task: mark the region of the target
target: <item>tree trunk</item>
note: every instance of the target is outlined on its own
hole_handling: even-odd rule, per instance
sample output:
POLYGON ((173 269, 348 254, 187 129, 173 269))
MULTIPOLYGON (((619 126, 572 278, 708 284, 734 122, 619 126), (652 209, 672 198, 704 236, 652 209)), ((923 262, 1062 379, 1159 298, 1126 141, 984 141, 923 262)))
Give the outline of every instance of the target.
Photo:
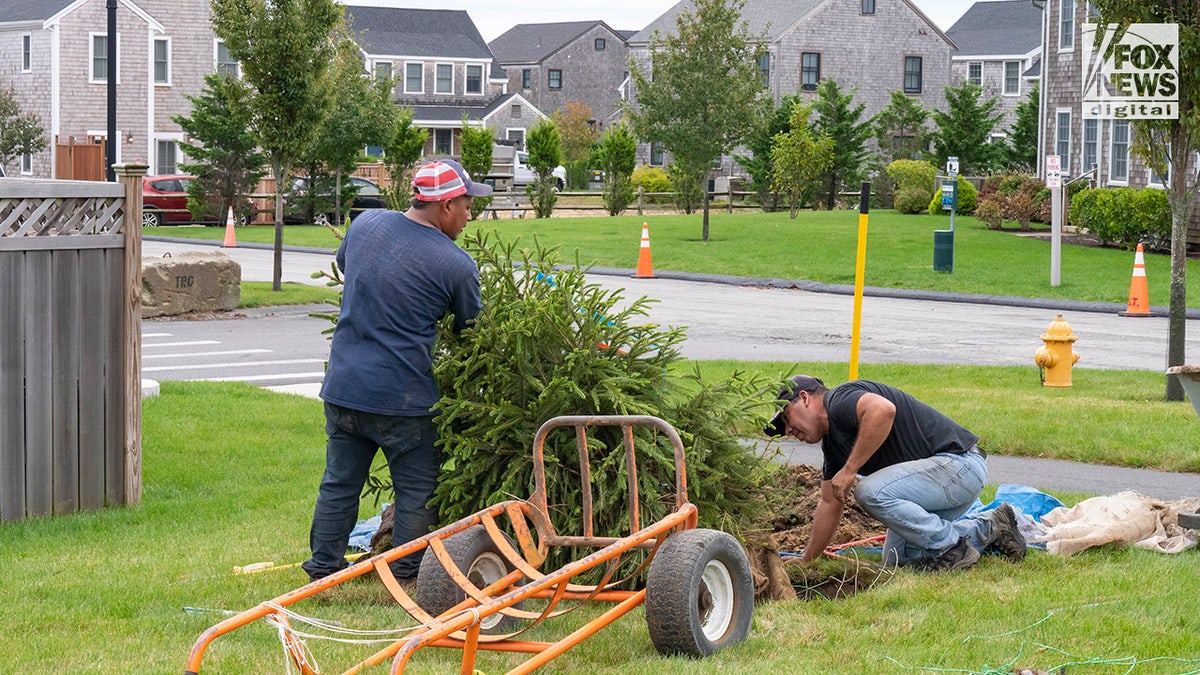
POLYGON ((708 185, 709 171, 705 170, 702 175, 701 184, 703 199, 703 217, 702 240, 706 243, 709 239, 709 196, 708 185))
POLYGON ((832 211, 835 208, 837 196, 836 186, 837 187, 837 173, 831 173, 830 175, 829 194, 827 200, 827 208, 832 211))
MULTIPOLYGON (((1185 360, 1186 336, 1186 282, 1187 236, 1193 205, 1194 187, 1189 191, 1187 169, 1190 152, 1190 139, 1187 131, 1180 123, 1174 123, 1171 130, 1171 189, 1167 192, 1172 215, 1171 251, 1167 367, 1183 365, 1185 360)), ((1178 378, 1167 376, 1165 398, 1169 401, 1184 401, 1184 392, 1178 378)))
POLYGON ((286 178, 285 168, 279 162, 272 162, 272 169, 275 179, 275 233, 273 263, 273 291, 281 291, 282 269, 282 253, 284 206, 283 188, 286 178))
POLYGON ((343 210, 342 201, 342 180, 343 172, 340 168, 336 170, 335 191, 335 218, 336 222, 332 224, 336 226, 341 226, 344 219, 342 214, 343 210))

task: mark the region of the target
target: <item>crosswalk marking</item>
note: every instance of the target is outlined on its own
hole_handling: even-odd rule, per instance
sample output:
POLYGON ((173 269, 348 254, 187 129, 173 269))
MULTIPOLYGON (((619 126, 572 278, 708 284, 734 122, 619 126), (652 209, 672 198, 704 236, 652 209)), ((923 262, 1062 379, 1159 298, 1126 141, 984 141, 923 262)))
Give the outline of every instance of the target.
POLYGON ((187 381, 216 382, 239 382, 272 381, 299 378, 324 378, 325 372, 310 372, 308 373, 291 373, 285 374, 253 376, 255 375, 209 378, 198 378, 186 380, 187 381))
POLYGON ((222 344, 218 341, 212 340, 199 340, 195 341, 171 342, 160 343, 144 344, 143 343, 142 348, 157 347, 162 347, 173 346, 175 347, 184 346, 211 345, 222 344))
POLYGON ((155 372, 185 370, 195 370, 228 367, 244 368, 249 367, 302 364, 307 363, 324 363, 326 359, 292 359, 288 360, 282 360, 247 362, 214 363, 176 366, 143 367, 142 372, 155 372))
POLYGON ((214 351, 206 352, 185 352, 169 354, 163 354, 143 355, 142 360, 151 359, 180 358, 199 357, 222 356, 228 355, 245 354, 271 353, 270 349, 245 349, 241 350, 214 351))

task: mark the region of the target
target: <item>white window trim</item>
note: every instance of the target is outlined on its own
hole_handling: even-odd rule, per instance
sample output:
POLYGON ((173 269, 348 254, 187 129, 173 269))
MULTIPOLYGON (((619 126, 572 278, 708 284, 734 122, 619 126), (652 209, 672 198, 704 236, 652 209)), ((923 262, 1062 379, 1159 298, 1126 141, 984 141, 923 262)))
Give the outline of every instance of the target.
POLYGON ((1080 32, 1076 28, 1074 20, 1074 16, 1077 0, 1071 0, 1072 4, 1072 18, 1071 22, 1072 26, 1071 44, 1067 46, 1063 46, 1063 37, 1062 4, 1063 0, 1059 0, 1059 17, 1056 29, 1057 40, 1056 43, 1058 53, 1073 52, 1075 48, 1075 43, 1078 37, 1077 33, 1080 32))
POLYGON ((1109 126, 1109 146, 1108 169, 1106 185, 1115 185, 1126 186, 1129 182, 1129 176, 1131 172, 1129 147, 1132 130, 1127 128, 1127 137, 1125 143, 1126 152, 1125 150, 1126 173, 1125 177, 1121 179, 1113 178, 1113 168, 1112 164, 1115 154, 1113 147, 1115 144, 1115 124, 1118 120, 1114 120, 1109 126))
POLYGON ((425 61, 404 61, 404 81, 402 85, 402 89, 405 94, 425 94, 425 80, 426 80, 424 67, 425 61), (410 65, 419 65, 421 70, 421 79, 420 77, 421 87, 419 90, 410 90, 408 87, 408 69, 410 65))
POLYGON ((527 127, 505 127, 505 140, 513 140, 510 134, 514 131, 520 131, 522 136, 522 142, 523 144, 528 132, 527 127))
POLYGON ((174 142, 176 147, 175 168, 175 173, 179 173, 180 167, 180 163, 186 161, 187 157, 179 143, 185 140, 185 134, 178 132, 167 132, 153 135, 149 147, 150 161, 148 165, 156 170, 158 167, 158 146, 159 142, 166 141, 174 142))
POLYGON ((1002 62, 1002 77, 1001 90, 1003 96, 1016 97, 1022 95, 1021 85, 1023 66, 1022 62, 1018 60, 1010 60, 1002 62), (1016 91, 1010 93, 1007 89, 1008 81, 1008 64, 1017 63, 1016 91))
MULTIPOLYGON (((107 32, 90 32, 88 38, 88 51, 89 57, 87 63, 88 84, 107 84, 107 76, 103 79, 96 79, 93 77, 94 73, 95 48, 95 37, 103 37, 107 39, 107 32)), ((117 57, 117 84, 121 84, 120 62, 119 55, 121 43, 121 35, 118 31, 116 43, 116 51, 110 49, 109 58, 117 57)))
POLYGON ((477 64, 468 63, 464 67, 464 96, 483 96, 486 91, 486 69, 483 63, 477 64), (473 67, 477 67, 480 69, 479 84, 480 90, 476 92, 467 91, 466 87, 469 80, 467 76, 467 70, 473 67))
POLYGON ((971 66, 979 66, 979 82, 974 83, 982 86, 983 82, 983 61, 971 61, 967 63, 967 82, 971 82, 971 66))
POLYGON ((29 176, 33 175, 32 162, 32 153, 22 153, 20 156, 20 174, 23 175, 29 176))
POLYGON ((23 33, 21 40, 21 59, 22 65, 21 72, 27 73, 32 72, 32 33, 23 33))
MULTIPOLYGON (((212 61, 213 65, 212 72, 215 73, 221 72, 219 70, 220 62, 218 61, 219 55, 219 46, 224 44, 224 40, 220 38, 214 38, 213 43, 213 56, 212 61)), ((242 71, 240 61, 233 61, 235 62, 237 69, 236 77, 240 80, 242 77, 242 71)))
POLYGON ((1060 158, 1062 169, 1063 176, 1069 176, 1073 175, 1071 171, 1072 161, 1072 150, 1073 116, 1071 108, 1056 108, 1054 119, 1054 145, 1056 153, 1060 154, 1060 158), (1064 153, 1058 153, 1059 136, 1059 115, 1064 113, 1068 116, 1066 142, 1067 151, 1064 153))
POLYGON ((153 85, 160 87, 169 87, 173 85, 173 61, 172 56, 173 52, 172 37, 153 37, 152 42, 151 65, 151 77, 155 78, 155 67, 156 63, 154 50, 158 42, 166 42, 166 82, 160 82, 155 79, 153 85))
POLYGON ((441 62, 435 64, 434 75, 434 95, 441 96, 453 96, 455 91, 455 69, 453 63, 441 62), (447 92, 438 91, 438 83, 439 79, 438 74, 438 68, 442 66, 450 66, 450 90, 447 92))

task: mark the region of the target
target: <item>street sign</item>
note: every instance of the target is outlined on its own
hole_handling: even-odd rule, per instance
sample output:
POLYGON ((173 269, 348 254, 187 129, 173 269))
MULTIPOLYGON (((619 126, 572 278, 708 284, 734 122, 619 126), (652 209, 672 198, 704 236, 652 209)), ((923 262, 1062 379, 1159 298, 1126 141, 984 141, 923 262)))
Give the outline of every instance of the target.
POLYGON ((957 192, 956 188, 957 184, 956 180, 943 180, 942 185, 942 210, 956 210, 957 202, 957 192))
POLYGON ((1046 186, 1050 189, 1057 189, 1062 187, 1061 174, 1061 157, 1057 155, 1048 155, 1046 158, 1046 186))
POLYGON ((951 177, 956 177, 959 172, 959 161, 957 156, 952 156, 947 158, 946 173, 951 177))

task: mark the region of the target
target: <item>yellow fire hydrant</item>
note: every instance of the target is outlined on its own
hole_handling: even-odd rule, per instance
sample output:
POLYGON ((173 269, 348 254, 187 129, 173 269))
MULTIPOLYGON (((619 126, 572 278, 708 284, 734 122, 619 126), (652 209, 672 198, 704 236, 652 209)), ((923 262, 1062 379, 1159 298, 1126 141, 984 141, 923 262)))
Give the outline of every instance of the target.
POLYGON ((1073 344, 1078 338, 1064 319, 1062 314, 1058 314, 1041 337, 1045 344, 1035 353, 1035 362, 1040 368, 1042 384, 1046 386, 1068 388, 1072 386, 1071 374, 1072 366, 1080 359, 1079 354, 1073 350, 1073 344))

